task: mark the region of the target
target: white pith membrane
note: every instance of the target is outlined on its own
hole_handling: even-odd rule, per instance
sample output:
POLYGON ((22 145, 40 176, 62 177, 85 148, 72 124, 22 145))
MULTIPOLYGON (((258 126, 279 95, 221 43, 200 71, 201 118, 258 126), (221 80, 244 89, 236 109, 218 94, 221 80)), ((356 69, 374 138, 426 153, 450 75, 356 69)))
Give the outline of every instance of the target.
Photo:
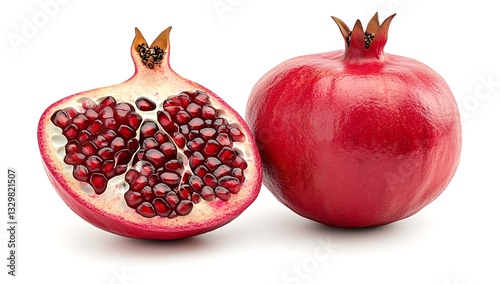
MULTIPOLYGON (((132 56, 136 65, 136 74, 129 80, 118 85, 97 89, 77 94, 56 102, 45 111, 40 120, 40 126, 38 131, 40 148, 45 164, 46 170, 59 193, 62 189, 73 198, 77 203, 90 210, 108 218, 121 221, 125 226, 146 228, 152 231, 164 231, 197 230, 204 227, 212 228, 225 224, 241 213, 255 199, 260 188, 261 176, 257 169, 259 158, 255 148, 250 142, 252 138, 247 126, 241 124, 242 119, 218 97, 203 87, 181 77, 171 70, 168 61, 169 50, 167 29, 167 43, 165 47, 166 55, 161 65, 157 66, 152 70, 142 65, 133 47, 141 40, 142 35, 136 35, 132 49, 132 56), (51 122, 51 116, 59 110, 71 107, 83 113, 82 101, 90 99, 98 103, 106 97, 111 96, 116 99, 117 103, 125 102, 134 106, 135 110, 142 118, 141 126, 146 120, 154 121, 162 132, 170 136, 157 121, 157 111, 163 110, 163 102, 169 98, 178 95, 183 92, 194 92, 202 91, 207 93, 211 106, 218 110, 217 117, 223 117, 231 124, 235 123, 246 138, 244 142, 233 141, 233 148, 240 149, 248 166, 244 171, 245 180, 237 194, 231 194, 231 198, 227 202, 217 198, 212 201, 200 200, 187 216, 178 216, 172 219, 159 216, 148 218, 142 216, 126 204, 124 197, 125 192, 130 188, 125 179, 126 172, 109 179, 104 193, 98 195, 87 182, 80 182, 73 177, 73 166, 66 164, 63 160, 66 154, 65 146, 68 141, 60 128, 51 122), (135 102, 138 97, 146 97, 156 103, 156 109, 151 111, 141 111, 136 107, 135 102)), ((177 147, 178 156, 184 157, 184 170, 191 173, 194 169, 189 168, 188 160, 183 153, 187 146, 181 148, 177 147)), ((127 171, 133 167, 134 159, 129 162, 127 171)), ((140 127, 136 132, 136 140, 140 139, 140 127)))

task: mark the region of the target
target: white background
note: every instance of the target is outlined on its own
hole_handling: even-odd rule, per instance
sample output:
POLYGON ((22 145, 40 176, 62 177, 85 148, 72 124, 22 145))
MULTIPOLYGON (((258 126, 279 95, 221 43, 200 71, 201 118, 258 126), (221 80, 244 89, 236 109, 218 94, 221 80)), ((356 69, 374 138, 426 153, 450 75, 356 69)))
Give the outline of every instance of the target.
MULTIPOLYGON (((48 17, 37 0, 3 1, 0 5, 0 42, 2 110, 1 168, 4 173, 8 165, 17 168, 19 173, 18 202, 18 278, 6 276, 7 235, 3 225, 0 234, 0 283, 106 283, 127 284, 150 283, 277 283, 413 283, 439 284, 500 283, 500 219, 499 167, 500 153, 500 85, 498 11, 494 1, 481 0, 454 2, 424 0, 344 1, 260 1, 234 0, 178 1, 61 1, 48 17), (463 127, 463 149, 461 163, 453 180, 445 192, 433 203, 411 218, 383 227, 364 230, 347 230, 328 228, 299 217, 283 206, 263 187, 257 200, 235 221, 211 233, 180 241, 154 242, 127 239, 99 230, 83 221, 66 206, 52 188, 43 170, 36 140, 36 129, 39 116, 50 103, 73 93, 124 81, 134 73, 129 51, 136 25, 150 42, 165 28, 171 25, 171 65, 178 73, 207 87, 219 95, 242 114, 253 84, 270 68, 291 57, 343 48, 343 42, 331 15, 339 16, 351 27, 359 17, 365 25, 376 10, 384 17, 399 12, 392 24, 386 51, 420 60, 436 70, 447 80, 461 108, 463 127), (25 36, 21 33, 27 21, 38 24, 37 30, 25 36), (16 46, 9 39, 16 35, 24 38, 24 42, 16 46)), ((1 192, 0 220, 7 226, 6 191, 1 192)), ((5 174, 0 179, 6 190, 6 178, 5 174)))

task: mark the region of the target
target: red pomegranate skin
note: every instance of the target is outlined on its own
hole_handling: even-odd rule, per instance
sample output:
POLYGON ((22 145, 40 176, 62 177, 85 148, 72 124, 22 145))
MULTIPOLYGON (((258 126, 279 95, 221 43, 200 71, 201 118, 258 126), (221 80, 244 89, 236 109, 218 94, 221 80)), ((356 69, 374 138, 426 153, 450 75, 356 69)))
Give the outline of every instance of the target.
POLYGON ((458 109, 450 88, 441 76, 427 66, 413 59, 384 53, 383 46, 386 42, 388 23, 377 31, 383 35, 376 37, 369 49, 361 48, 353 41, 361 26, 359 19, 353 31, 350 45, 346 43, 346 51, 338 51, 302 56, 285 61, 267 73, 257 82, 250 95, 246 112, 246 119, 256 138, 263 164, 264 184, 279 201, 301 216, 333 227, 367 227, 387 224, 413 215, 438 197, 450 182, 458 166, 461 148, 461 129, 458 109))

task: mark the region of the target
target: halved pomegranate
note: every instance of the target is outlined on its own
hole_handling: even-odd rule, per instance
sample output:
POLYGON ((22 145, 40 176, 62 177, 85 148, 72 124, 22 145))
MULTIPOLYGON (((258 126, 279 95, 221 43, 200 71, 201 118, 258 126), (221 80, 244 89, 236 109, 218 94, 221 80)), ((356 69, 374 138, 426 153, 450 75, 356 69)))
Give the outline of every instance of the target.
POLYGON ((146 239, 174 239, 192 236, 213 230, 229 222, 242 213, 256 198, 261 186, 260 159, 251 134, 244 120, 219 97, 207 89, 176 74, 169 65, 169 35, 171 28, 166 28, 150 46, 137 28, 131 51, 136 72, 130 79, 120 84, 79 93, 57 101, 45 110, 39 122, 38 141, 44 166, 50 180, 58 193, 71 209, 90 223, 104 230, 128 237, 146 239))

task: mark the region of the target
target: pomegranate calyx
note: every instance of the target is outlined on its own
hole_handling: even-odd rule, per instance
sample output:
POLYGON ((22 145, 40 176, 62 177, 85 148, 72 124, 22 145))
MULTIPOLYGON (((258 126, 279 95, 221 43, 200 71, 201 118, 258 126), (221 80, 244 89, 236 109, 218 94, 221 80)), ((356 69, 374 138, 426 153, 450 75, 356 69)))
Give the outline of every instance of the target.
POLYGON ((170 69, 169 64, 169 59, 170 43, 169 38, 170 32, 172 27, 168 27, 155 39, 151 45, 149 45, 142 34, 138 28, 135 28, 135 37, 132 44, 131 48, 131 52, 134 63, 136 65, 136 69, 140 69, 139 65, 148 69, 155 69, 155 67, 160 66, 157 68, 165 68, 170 69))
POLYGON ((352 30, 340 19, 333 16, 331 17, 336 23, 340 30, 345 42, 345 58, 354 60, 355 61, 362 61, 363 58, 376 58, 383 59, 384 55, 384 47, 387 41, 389 25, 396 14, 391 15, 380 24, 377 13, 376 12, 368 24, 366 30, 364 30, 360 20, 357 20, 352 30))

